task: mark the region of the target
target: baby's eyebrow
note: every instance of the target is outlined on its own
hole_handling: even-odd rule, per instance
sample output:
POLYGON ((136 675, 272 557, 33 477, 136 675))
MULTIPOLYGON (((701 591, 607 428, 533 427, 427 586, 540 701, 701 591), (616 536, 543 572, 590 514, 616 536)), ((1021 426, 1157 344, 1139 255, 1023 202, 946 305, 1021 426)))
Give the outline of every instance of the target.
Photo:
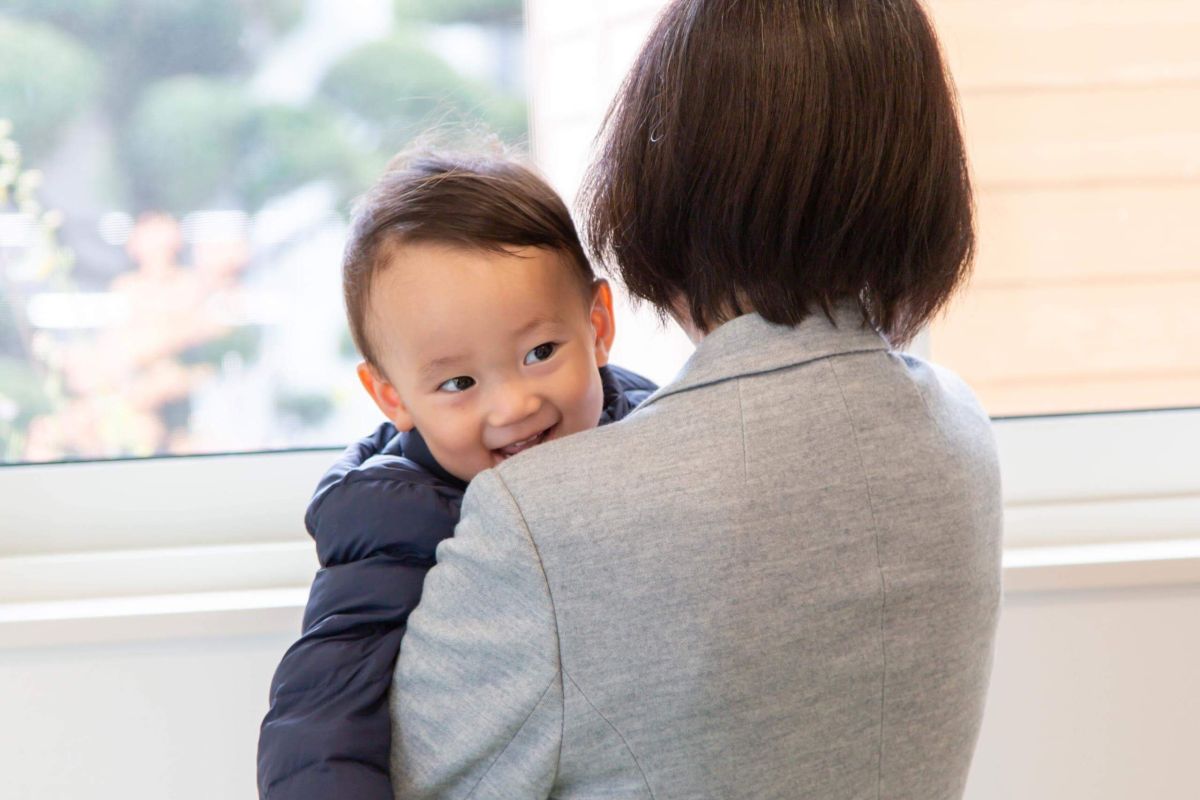
POLYGON ((467 360, 466 355, 452 355, 437 358, 425 363, 420 369, 419 374, 424 378, 432 378, 437 373, 445 371, 449 367, 467 360))
POLYGON ((540 327, 557 325, 562 324, 562 320, 553 316, 538 316, 531 319, 514 332, 518 336, 522 336, 540 327))

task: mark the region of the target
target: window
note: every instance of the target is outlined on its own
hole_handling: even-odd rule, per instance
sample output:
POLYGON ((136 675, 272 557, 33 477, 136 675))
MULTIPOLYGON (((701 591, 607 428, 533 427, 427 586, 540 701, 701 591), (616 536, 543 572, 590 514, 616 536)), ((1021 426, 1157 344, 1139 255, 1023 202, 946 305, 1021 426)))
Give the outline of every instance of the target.
POLYGON ((522 61, 521 0, 366 0, 362 2, 187 0, 177 2, 0 0, 0 277, 0 464, 340 445, 364 433, 379 417, 353 378, 356 356, 343 319, 339 267, 347 208, 395 152, 429 129, 494 136, 520 148, 529 138, 522 61))
POLYGON ((974 281, 928 335, 930 355, 963 375, 996 418, 1006 495, 1006 544, 1011 548, 1127 541, 1175 540, 1200 536, 1200 467, 1195 443, 1200 441, 1200 409, 1200 376, 1200 234, 1192 221, 1200 207, 1200 179, 1194 154, 1200 143, 1200 71, 1193 44, 1200 33, 1200 7, 1175 0, 1017 1, 998 6, 981 0, 933 0, 930 5, 958 85, 978 200, 979 250, 974 281), (1139 412, 1079 415, 1072 412, 1139 412))
POLYGON ((930 335, 932 357, 962 373, 994 416, 1200 406, 1200 228, 1194 222, 1200 207, 1200 69, 1195 44, 1200 34, 1200 5, 1172 0, 1013 0, 1000 7, 983 0, 936 0, 930 3, 959 89, 978 198, 980 243, 974 282, 930 335))
MULTIPOLYGON (((971 380, 998 421, 1009 548, 1200 537, 1200 410, 1118 412, 1200 404, 1197 315, 1175 313, 1196 303, 1200 248, 1192 218, 1200 204, 1195 152, 1200 152, 1200 74, 1191 43, 1200 40, 1200 12, 1187 0, 1007 2, 933 0, 931 6, 959 79, 980 198, 981 247, 976 282, 920 346, 971 380)), ((379 100, 412 94, 385 87, 328 97, 328 75, 353 54, 416 37, 425 55, 471 53, 472 60, 447 66, 454 80, 505 103, 501 110, 454 94, 423 114, 476 114, 513 141, 523 141, 522 36, 526 42, 534 159, 566 198, 573 197, 601 117, 664 0, 581 3, 528 0, 524 27, 511 23, 517 3, 459 0, 356 3, 353 20, 332 0, 252 5, 268 16, 243 18, 237 83, 287 110, 265 140, 297 144, 296 156, 277 168, 248 157, 238 180, 288 188, 235 203, 233 189, 170 208, 173 225, 125 201, 120 176, 86 158, 23 150, 23 166, 41 168, 42 184, 26 178, 20 190, 63 215, 31 219, 10 191, 0 219, 0 445, 8 462, 25 460, 28 423, 73 396, 55 372, 54 350, 116 334, 126 307, 112 286, 134 263, 128 249, 177 247, 188 276, 202 263, 239 264, 231 289, 211 304, 223 336, 187 344, 177 366, 200 375, 194 388, 162 425, 180 433, 152 447, 106 447, 100 456, 168 451, 187 440, 217 450, 343 443, 377 420, 350 373, 336 280, 344 202, 370 175, 287 182, 278 176, 342 154, 298 147, 309 124, 296 121, 310 99, 333 115, 322 125, 367 151, 355 157, 375 169, 412 123, 372 120, 379 100), (79 213, 55 199, 74 184, 109 193, 79 213), (347 33, 303 39, 303 30, 350 25, 347 33), (55 246, 74 253, 73 270, 54 260, 55 246), (38 381, 13 380, 44 366, 38 381), (216 434, 216 417, 234 425, 216 434)), ((0 621, 81 618, 80 632, 97 626, 73 606, 26 608, 42 601, 147 595, 175 592, 236 592, 307 586, 313 566, 312 547, 302 533, 301 510, 330 453, 292 452, 113 463, 29 464, 0 471, 0 621)), ((28 128, 4 94, 31 30, 80 43, 93 41, 70 26, 107 24, 79 11, 92 3, 0 0, 0 110, 19 142, 28 128)), ((619 307, 614 360, 664 382, 692 349, 678 328, 661 329, 651 314, 619 307)), ((82 151, 116 149, 117 132, 98 123, 91 108, 62 128, 63 142, 89 134, 82 151)), ((194 0, 163 7, 228 10, 235 3, 194 0)), ((147 173, 164 178, 180 166, 164 156, 147 173)), ((60 65, 50 83, 75 92, 60 65)), ((88 456, 78 444, 47 459, 88 456)), ((90 66, 77 74, 99 81, 106 72, 90 66)), ((45 56, 52 46, 45 38, 28 57, 45 56)), ((54 61, 28 67, 34 82, 54 61)), ((260 602, 240 595, 210 605, 260 602)), ((167 126, 186 111, 152 117, 167 126)), ((0 166, 5 187, 21 180, 0 166)), ((225 113, 211 95, 204 107, 225 113)))

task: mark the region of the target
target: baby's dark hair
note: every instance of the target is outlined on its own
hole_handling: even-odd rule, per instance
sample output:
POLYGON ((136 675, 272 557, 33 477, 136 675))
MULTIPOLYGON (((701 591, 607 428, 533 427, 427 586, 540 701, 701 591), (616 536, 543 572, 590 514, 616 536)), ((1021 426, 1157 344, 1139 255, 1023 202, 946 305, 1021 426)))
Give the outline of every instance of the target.
POLYGON ((559 252, 584 286, 590 287, 596 278, 564 201, 541 176, 510 158, 473 154, 427 152, 397 157, 373 187, 356 202, 343 259, 343 291, 349 325, 355 345, 366 362, 378 366, 379 362, 366 331, 370 290, 375 276, 387 267, 396 250, 407 243, 431 243, 498 252, 509 252, 512 247, 540 247, 559 252))

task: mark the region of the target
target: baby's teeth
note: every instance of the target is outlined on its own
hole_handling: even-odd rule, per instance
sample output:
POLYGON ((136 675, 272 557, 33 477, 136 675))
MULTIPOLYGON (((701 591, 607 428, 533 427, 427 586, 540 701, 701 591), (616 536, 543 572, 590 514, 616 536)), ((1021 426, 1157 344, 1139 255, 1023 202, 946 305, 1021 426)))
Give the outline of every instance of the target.
POLYGON ((539 433, 519 442, 508 445, 501 451, 511 455, 516 453, 526 446, 537 440, 541 434, 539 433))

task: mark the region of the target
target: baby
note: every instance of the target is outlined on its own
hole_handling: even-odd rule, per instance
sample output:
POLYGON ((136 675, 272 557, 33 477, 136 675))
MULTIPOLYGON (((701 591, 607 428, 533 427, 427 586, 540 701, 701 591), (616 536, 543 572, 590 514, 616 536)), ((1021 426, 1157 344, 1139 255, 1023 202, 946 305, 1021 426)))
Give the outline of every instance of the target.
POLYGON ((305 518, 322 566, 314 580, 299 639, 286 653, 275 675, 259 741, 258 782, 261 798, 393 798, 389 777, 390 723, 386 700, 408 615, 418 601, 438 543, 453 534, 466 484, 478 473, 539 444, 622 418, 655 388, 648 380, 607 364, 615 330, 609 284, 594 275, 564 203, 542 179, 518 164, 498 159, 428 155, 391 168, 357 206, 344 259, 344 293, 350 329, 363 359, 357 370, 362 385, 390 421, 348 449, 320 481, 305 518))

